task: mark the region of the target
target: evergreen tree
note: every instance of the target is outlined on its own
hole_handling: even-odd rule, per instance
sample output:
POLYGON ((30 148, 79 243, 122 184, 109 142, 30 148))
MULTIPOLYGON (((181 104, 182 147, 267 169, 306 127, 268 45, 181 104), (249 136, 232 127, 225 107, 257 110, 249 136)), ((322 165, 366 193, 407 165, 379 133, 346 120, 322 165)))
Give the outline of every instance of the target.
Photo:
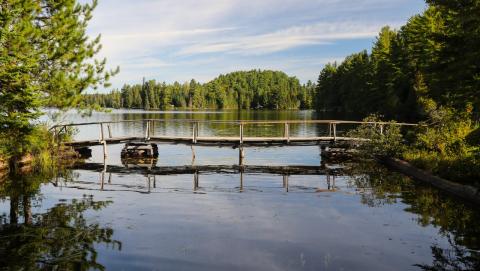
POLYGON ((105 71, 106 59, 99 61, 93 58, 101 49, 100 36, 92 40, 88 39, 86 35, 86 28, 97 2, 89 4, 81 4, 74 0, 63 0, 59 1, 45 0, 9 0, 0 2, 0 130, 3 134, 8 133, 11 138, 17 138, 21 141, 29 134, 32 128, 31 121, 41 115, 40 108, 44 106, 53 106, 63 109, 75 106, 79 103, 83 91, 91 87, 95 88, 101 85, 108 87, 108 80, 116 71, 105 71))

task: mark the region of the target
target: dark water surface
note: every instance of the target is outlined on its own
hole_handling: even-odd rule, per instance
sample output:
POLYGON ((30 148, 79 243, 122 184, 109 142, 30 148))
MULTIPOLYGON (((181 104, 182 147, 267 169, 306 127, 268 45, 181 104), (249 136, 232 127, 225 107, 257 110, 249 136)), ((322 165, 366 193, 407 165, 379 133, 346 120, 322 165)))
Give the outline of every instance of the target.
MULTIPOLYGON (((477 208, 464 204, 429 187, 417 184, 408 178, 375 165, 355 165, 345 176, 291 175, 285 184, 283 176, 273 174, 205 173, 199 174, 197 187, 193 174, 153 176, 131 173, 107 173, 84 170, 53 170, 30 176, 8 178, 0 182, 0 269, 13 270, 49 269, 66 270, 106 269, 111 270, 422 270, 474 270, 480 268, 480 214, 477 208)), ((187 113, 152 113, 116 111, 111 114, 98 114, 82 119, 74 115, 66 116, 66 122, 113 120, 138 118, 259 119, 317 119, 311 111, 253 112, 239 114, 235 112, 187 113)), ((300 147, 246 148, 246 165, 320 165, 319 147, 300 147)), ((195 147, 197 165, 232 165, 238 162, 238 150, 230 148, 195 147)), ((190 147, 182 145, 159 145, 160 156, 155 166, 178 166, 192 164, 190 147)), ((122 166, 119 153, 122 146, 110 146, 106 165, 122 166)), ((120 124, 112 128, 114 133, 123 134, 142 132, 144 127, 120 124)), ((157 128, 159 132, 189 132, 189 127, 175 124, 157 128)), ((293 130, 298 134, 316 134, 324 132, 319 127, 299 126, 293 130)), ((230 128, 204 126, 202 132, 207 134, 234 133, 230 128)), ((99 132, 91 127, 79 131, 77 139, 95 138, 99 132)), ((282 127, 264 127, 251 133, 276 134, 282 127)), ((100 148, 94 148, 94 157, 87 162, 104 163, 100 148)))

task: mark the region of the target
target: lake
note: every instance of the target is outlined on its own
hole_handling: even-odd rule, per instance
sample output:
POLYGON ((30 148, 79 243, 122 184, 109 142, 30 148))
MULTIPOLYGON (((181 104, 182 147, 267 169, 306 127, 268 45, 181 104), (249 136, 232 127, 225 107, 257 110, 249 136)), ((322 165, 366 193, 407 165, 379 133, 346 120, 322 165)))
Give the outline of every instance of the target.
MULTIPOLYGON (((116 270, 474 270, 480 267, 480 214, 479 209, 375 164, 355 164, 340 176, 320 175, 291 175, 287 180, 280 174, 221 172, 151 176, 132 172, 110 173, 108 167, 124 167, 120 155, 122 145, 108 145, 108 157, 104 161, 101 147, 93 147, 93 156, 86 163, 106 164, 107 171, 79 169, 53 169, 33 175, 11 177, 0 184, 0 269, 116 270)), ((252 120, 299 120, 344 118, 316 114, 312 111, 276 111, 146 112, 138 110, 115 110, 110 113, 97 113, 84 117, 71 112, 63 116, 63 123, 145 119, 252 120)), ((191 146, 159 144, 159 158, 153 162, 154 166, 213 165, 232 165, 238 163, 238 150, 228 147, 194 147, 196 156, 193 162, 191 146)), ((317 145, 291 147, 246 147, 245 165, 300 165, 317 166, 321 164, 320 149, 317 145)), ((221 124, 201 124, 200 135, 236 135, 238 127, 221 124)), ((155 126, 155 134, 191 135, 191 126, 177 122, 155 126)), ((118 123, 111 126, 114 136, 141 134, 146 127, 141 123, 118 123)), ((326 126, 298 124, 290 128, 293 135, 318 135, 326 133, 326 126)), ((262 125, 245 130, 248 135, 280 135, 283 127, 279 125, 262 125)), ((98 126, 86 126, 77 130, 76 140, 99 138, 98 126)))

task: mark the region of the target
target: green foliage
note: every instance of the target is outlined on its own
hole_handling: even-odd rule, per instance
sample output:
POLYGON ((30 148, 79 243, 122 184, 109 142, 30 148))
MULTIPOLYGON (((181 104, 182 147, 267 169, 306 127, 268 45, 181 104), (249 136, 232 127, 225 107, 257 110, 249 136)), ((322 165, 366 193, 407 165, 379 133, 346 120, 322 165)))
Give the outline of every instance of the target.
MULTIPOLYGON (((77 105, 80 100, 82 92, 88 88, 94 88, 100 85, 107 86, 109 78, 118 71, 105 71, 106 60, 99 61, 93 58, 101 48, 100 37, 89 39, 86 34, 86 28, 97 2, 89 4, 82 4, 74 0, 53 1, 49 0, 8 0, 0 3, 0 125, 3 141, 12 141, 18 149, 17 154, 26 151, 36 131, 32 121, 41 115, 40 108, 44 106, 52 106, 63 109, 69 108, 77 105)), ((13 147, 7 147, 7 152, 12 152, 13 147)))
POLYGON ((480 160, 478 155, 479 145, 474 140, 476 131, 471 119, 471 108, 467 107, 463 112, 442 106, 438 107, 431 99, 423 101, 429 117, 428 121, 416 131, 417 137, 415 141, 403 154, 403 158, 422 168, 449 180, 479 186, 478 180, 480 179, 480 160))
POLYGON ((428 151, 433 151, 442 156, 449 156, 456 155, 463 156, 467 154, 470 150, 466 141, 467 135, 471 133, 474 128, 471 119, 470 108, 462 112, 461 111, 441 106, 437 106, 432 100, 427 100, 421 99, 428 116, 428 121, 419 127, 419 131, 417 133, 416 148, 428 151))
POLYGON ((131 85, 124 85, 120 91, 115 90, 107 94, 89 94, 83 96, 84 105, 97 105, 110 108, 134 108, 150 110, 152 109, 191 108, 199 109, 204 108, 235 109, 309 109, 314 107, 316 85, 309 81, 301 87, 299 80, 294 77, 289 77, 284 72, 252 70, 235 72, 220 76, 204 85, 192 80, 183 84, 176 82, 170 85, 164 83, 158 83, 153 80, 141 84, 131 85))
MULTIPOLYGON (((397 156, 412 162, 416 165, 448 179, 473 184, 480 178, 479 163, 480 133, 473 123, 472 111, 480 110, 480 36, 480 0, 453 1, 435 0, 427 0, 428 7, 422 14, 414 16, 398 31, 386 27, 381 30, 370 54, 365 51, 350 55, 340 64, 327 64, 320 74, 317 85, 317 109, 325 111, 350 111, 362 116, 373 114, 383 115, 388 119, 411 121, 423 121, 416 131, 400 133, 399 126, 391 130, 386 129, 384 135, 379 134, 379 129, 373 125, 363 125, 351 133, 351 135, 371 139, 360 147, 366 156, 379 155, 397 156)), ((378 120, 373 117, 366 120, 378 120)))
POLYGON ((20 136, 8 130, 0 132, 0 152, 7 160, 12 157, 16 157, 18 158, 22 155, 28 153, 35 155, 40 153, 45 150, 49 150, 53 144, 53 138, 51 134, 46 127, 41 125, 37 126, 32 125, 27 135, 20 136))
POLYGON ((400 157, 405 147, 400 127, 393 121, 379 125, 378 122, 381 122, 380 118, 376 115, 372 115, 362 120, 369 123, 363 124, 348 133, 349 137, 364 139, 368 139, 368 141, 355 142, 354 144, 358 145, 358 149, 362 155, 371 158, 378 156, 400 157))
POLYGON ((431 99, 441 106, 445 106, 462 111, 468 103, 472 104, 475 110, 480 110, 480 49, 480 15, 480 5, 478 0, 454 1, 428 0, 429 7, 421 14, 414 16, 398 32, 386 27, 382 29, 369 55, 364 51, 347 57, 342 63, 326 65, 319 76, 317 87, 318 110, 326 111, 352 111, 363 117, 373 113, 382 114, 385 118, 409 121, 418 121, 428 117, 423 112, 419 97, 423 97, 431 99))

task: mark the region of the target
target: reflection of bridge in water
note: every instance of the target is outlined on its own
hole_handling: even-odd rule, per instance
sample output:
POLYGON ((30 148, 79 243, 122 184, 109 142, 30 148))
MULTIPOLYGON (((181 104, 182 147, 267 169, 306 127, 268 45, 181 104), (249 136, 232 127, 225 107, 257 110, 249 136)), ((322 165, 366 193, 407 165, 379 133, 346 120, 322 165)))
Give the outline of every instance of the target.
POLYGON ((103 153, 106 158, 108 153, 106 145, 136 142, 155 143, 188 144, 192 146, 192 156, 195 156, 193 146, 197 145, 216 146, 231 146, 239 148, 239 164, 242 165, 244 156, 243 146, 304 146, 319 145, 325 147, 348 143, 365 141, 368 139, 349 137, 347 132, 352 129, 360 125, 370 125, 378 130, 379 134, 383 134, 385 127, 392 125, 401 126, 416 126, 416 124, 404 123, 380 122, 347 121, 333 120, 299 120, 277 121, 218 121, 186 120, 146 119, 144 120, 129 120, 110 122, 97 122, 57 125, 50 129, 54 131, 56 139, 61 141, 61 134, 67 131, 70 127, 97 126, 99 137, 91 140, 77 140, 62 142, 66 145, 76 148, 96 146, 98 145, 103 146, 103 153), (237 127, 237 134, 232 136, 201 135, 199 127, 203 125, 232 125, 237 127), (118 123, 141 123, 143 127, 142 135, 113 136, 111 126, 118 123), (174 123, 190 126, 189 135, 178 135, 156 134, 156 125, 174 123), (249 127, 256 131, 251 127, 264 126, 273 126, 272 125, 283 126, 282 135, 268 136, 249 135, 245 134, 245 127, 249 127), (310 136, 300 135, 291 132, 291 127, 300 125, 304 126, 311 125, 324 126, 324 134, 318 133, 310 136), (340 125, 344 129, 339 129, 340 125))
MULTIPOLYGON (((98 182, 91 182, 65 179, 64 187, 73 187, 88 190, 115 191, 130 191, 142 193, 150 193, 157 188, 157 177, 164 176, 192 175, 193 179, 192 190, 187 191, 199 192, 201 188, 200 181, 200 176, 203 175, 221 174, 226 175, 239 175, 239 181, 238 186, 233 189, 238 192, 245 192, 244 185, 244 175, 256 175, 261 174, 281 177, 282 183, 281 187, 285 192, 289 192, 289 176, 306 176, 321 175, 326 176, 326 183, 327 185, 325 189, 316 189, 315 192, 331 192, 336 191, 335 177, 344 175, 344 170, 341 168, 332 168, 313 166, 262 166, 246 165, 242 166, 234 165, 216 165, 180 166, 145 166, 139 165, 126 167, 122 166, 115 166, 98 163, 81 163, 71 167, 74 169, 100 173, 98 182), (145 180, 145 185, 141 186, 137 184, 121 183, 117 183, 113 180, 112 175, 123 176, 129 175, 134 176, 144 176, 145 180)), ((57 186, 62 185, 58 179, 53 183, 57 186)), ((172 190, 179 191, 179 188, 171 188, 172 190)))

